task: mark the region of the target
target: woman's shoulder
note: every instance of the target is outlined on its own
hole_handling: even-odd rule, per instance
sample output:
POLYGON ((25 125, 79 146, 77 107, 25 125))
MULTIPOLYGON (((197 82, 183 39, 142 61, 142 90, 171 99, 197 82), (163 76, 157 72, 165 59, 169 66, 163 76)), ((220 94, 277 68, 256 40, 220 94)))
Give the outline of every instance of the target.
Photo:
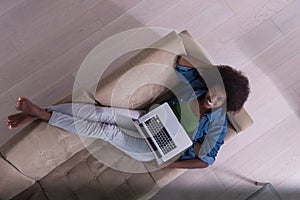
POLYGON ((224 107, 220 107, 218 108, 213 110, 207 115, 210 122, 214 122, 214 124, 218 124, 227 125, 227 118, 226 109, 222 108, 224 107))

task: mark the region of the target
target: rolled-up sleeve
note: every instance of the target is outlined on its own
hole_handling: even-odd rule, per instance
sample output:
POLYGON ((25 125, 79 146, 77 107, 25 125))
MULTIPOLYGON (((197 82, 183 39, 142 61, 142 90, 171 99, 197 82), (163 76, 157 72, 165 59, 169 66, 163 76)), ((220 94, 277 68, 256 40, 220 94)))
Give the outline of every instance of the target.
POLYGON ((227 124, 225 120, 225 124, 222 126, 214 126, 209 132, 206 136, 204 141, 202 144, 202 148, 198 155, 198 158, 203 161, 210 165, 212 165, 214 162, 220 148, 224 143, 224 139, 226 135, 227 129, 227 124))
POLYGON ((176 66, 176 68, 175 68, 178 74, 180 79, 187 83, 191 85, 194 90, 197 90, 206 88, 206 85, 203 79, 199 74, 196 68, 193 68, 185 66, 179 65, 177 61, 176 66))

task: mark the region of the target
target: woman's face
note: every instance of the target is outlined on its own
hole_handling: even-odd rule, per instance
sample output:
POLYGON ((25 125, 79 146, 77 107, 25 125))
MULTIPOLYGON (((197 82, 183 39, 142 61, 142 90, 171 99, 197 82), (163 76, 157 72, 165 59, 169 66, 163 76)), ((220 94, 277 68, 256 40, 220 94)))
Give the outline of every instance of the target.
POLYGON ((207 93, 206 93, 204 101, 204 107, 208 109, 217 108, 223 105, 226 100, 226 94, 225 90, 222 86, 218 85, 214 85, 216 86, 211 87, 207 93))

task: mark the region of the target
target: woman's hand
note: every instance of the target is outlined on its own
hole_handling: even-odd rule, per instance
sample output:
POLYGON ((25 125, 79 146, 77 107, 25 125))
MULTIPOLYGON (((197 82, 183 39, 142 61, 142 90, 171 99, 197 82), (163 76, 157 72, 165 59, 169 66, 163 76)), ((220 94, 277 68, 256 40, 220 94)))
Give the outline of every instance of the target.
POLYGON ((179 65, 193 68, 194 66, 188 61, 181 56, 178 56, 178 63, 179 65))
POLYGON ((196 158, 194 159, 184 160, 180 161, 176 161, 170 164, 168 167, 173 168, 183 168, 188 169, 201 168, 205 168, 209 166, 207 163, 202 161, 202 160, 196 158))

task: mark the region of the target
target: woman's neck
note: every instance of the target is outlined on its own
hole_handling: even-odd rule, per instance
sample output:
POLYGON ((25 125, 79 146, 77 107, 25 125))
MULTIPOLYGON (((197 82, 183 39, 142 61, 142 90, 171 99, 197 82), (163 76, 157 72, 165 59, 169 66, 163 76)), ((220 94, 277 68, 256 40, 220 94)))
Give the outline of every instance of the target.
POLYGON ((206 95, 203 95, 197 98, 197 99, 201 115, 201 116, 205 114, 210 112, 212 110, 210 109, 209 109, 204 106, 205 96, 206 95))
POLYGON ((192 100, 190 103, 192 110, 196 116, 200 119, 203 115, 211 111, 210 110, 210 109, 205 108, 204 105, 204 97, 201 96, 196 99, 192 100))

